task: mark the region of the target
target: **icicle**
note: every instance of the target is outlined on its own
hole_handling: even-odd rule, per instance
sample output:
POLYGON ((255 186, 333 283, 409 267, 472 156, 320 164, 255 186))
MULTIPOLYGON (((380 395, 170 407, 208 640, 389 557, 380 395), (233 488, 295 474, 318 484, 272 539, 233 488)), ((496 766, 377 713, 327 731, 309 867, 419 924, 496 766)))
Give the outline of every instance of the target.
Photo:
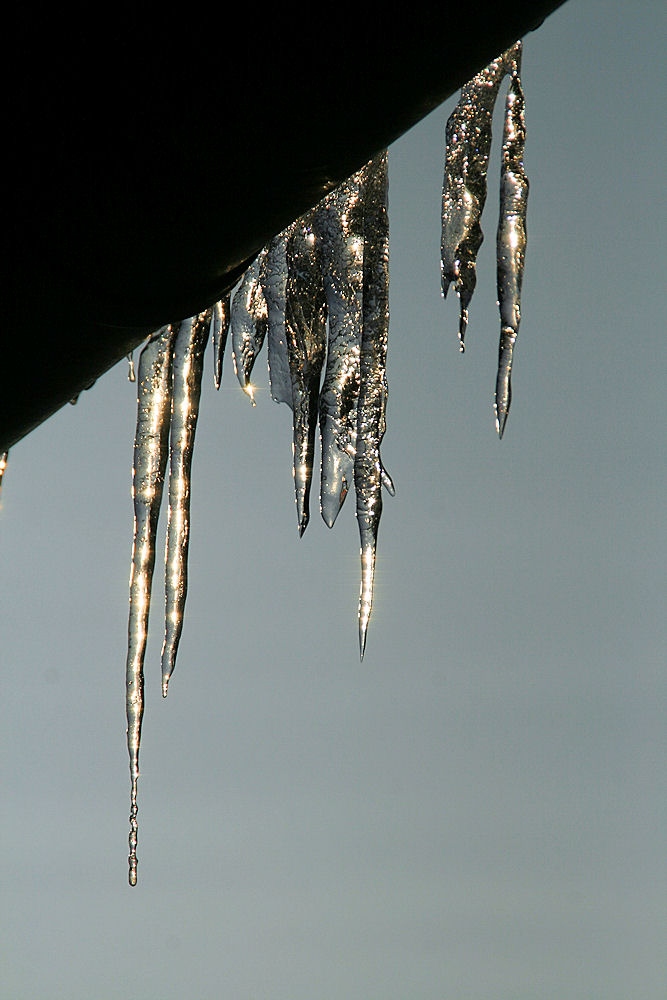
POLYGON ((380 446, 385 430, 385 412, 387 395, 386 362, 389 317, 388 294, 388 268, 389 234, 387 211, 387 152, 376 157, 367 167, 364 188, 363 328, 360 361, 360 384, 357 417, 357 431, 354 475, 356 498, 356 514, 359 528, 362 573, 359 606, 359 634, 360 656, 363 661, 369 619, 372 607, 377 535, 382 509, 382 468, 380 446))
POLYGON ((462 352, 465 347, 465 335, 468 319, 468 308, 476 283, 476 257, 483 240, 480 221, 486 198, 487 188, 486 178, 491 140, 491 130, 494 105, 505 69, 501 55, 463 87, 459 102, 447 121, 446 132, 446 155, 442 205, 441 274, 443 297, 453 281, 460 300, 459 344, 462 352))
POLYGON ((4 474, 6 469, 8 458, 8 451, 0 453, 0 496, 2 489, 2 482, 4 474))
POLYGON ((208 310, 181 323, 174 347, 170 450, 169 508, 165 573, 165 635, 162 653, 162 694, 166 698, 170 676, 173 672, 182 629, 184 609, 187 592, 187 562, 189 542, 190 477, 196 427, 198 415, 205 344, 208 338, 212 312, 208 310))
POLYGON ((321 245, 324 286, 329 318, 328 351, 325 375, 320 395, 320 422, 322 446, 321 487, 321 512, 326 525, 332 527, 344 501, 353 477, 357 427, 357 406, 359 387, 360 340, 362 324, 363 272, 363 209, 360 199, 364 170, 358 172, 315 207, 313 230, 321 245))
POLYGON ((256 359, 262 348, 268 325, 268 312, 261 277, 268 250, 264 249, 245 272, 240 285, 234 295, 231 306, 231 320, 233 359, 235 371, 241 387, 248 393, 254 406, 254 397, 250 377, 256 359))
POLYGON ((135 439, 132 492, 134 507, 134 530, 130 584, 130 603, 126 673, 127 738, 130 761, 131 789, 129 883, 135 886, 137 878, 137 785, 139 773, 139 753, 143 711, 144 663, 155 553, 155 541, 168 452, 171 400, 171 363, 175 329, 166 327, 156 333, 140 355, 139 368, 137 419, 135 439))
POLYGON ((212 306, 211 332, 214 356, 214 380, 215 388, 219 391, 222 378, 223 359, 227 341, 230 317, 230 297, 229 293, 212 306))
POLYGON ((132 351, 127 354, 128 366, 128 382, 134 383, 136 380, 135 368, 133 356, 133 352, 132 351))
POLYGON ((230 306, 228 300, 174 327, 157 332, 141 354, 133 487, 135 526, 130 593, 127 671, 127 732, 132 786, 129 847, 130 884, 137 883, 137 790, 143 702, 144 666, 157 524, 170 437, 169 517, 167 530, 165 636, 162 653, 162 685, 166 697, 180 638, 187 587, 187 560, 189 536, 190 471, 199 404, 204 348, 210 332, 214 340, 215 382, 219 387, 227 321, 230 311, 235 368, 240 384, 248 391, 252 369, 268 330, 272 398, 289 403, 293 411, 294 479, 300 535, 308 522, 314 446, 318 417, 322 431, 322 514, 331 527, 354 477, 357 500, 357 515, 361 542, 362 580, 359 607, 360 652, 363 657, 371 608, 377 534, 382 506, 382 484, 393 494, 393 485, 380 460, 380 446, 385 429, 388 290, 387 156, 384 152, 313 210, 274 239, 247 270, 230 306), (329 321, 327 368, 318 407, 319 385, 326 349, 327 313, 329 321))
POLYGON ((292 388, 288 357, 285 327, 285 301, 287 276, 286 245, 292 228, 289 227, 271 241, 265 263, 261 273, 262 286, 268 311, 268 360, 271 395, 275 402, 292 404, 292 388))
POLYGON ((523 163, 525 144, 525 103, 519 76, 521 52, 519 48, 506 102, 500 189, 500 211, 497 235, 497 286, 501 325, 498 367, 495 398, 496 425, 498 434, 502 438, 511 402, 511 373, 514 347, 518 333, 521 315, 521 291, 526 245, 526 211, 529 186, 523 163))
POLYGON ((460 299, 459 347, 462 352, 465 348, 465 336, 468 320, 468 308, 476 285, 476 258, 483 239, 480 221, 487 194, 487 171, 491 139, 493 110, 502 79, 514 63, 516 45, 497 58, 463 87, 460 100, 448 120, 446 128, 446 153, 442 205, 441 274, 443 294, 445 298, 452 281, 460 299))
POLYGON ((313 213, 309 213, 293 227, 286 249, 287 274, 285 328, 292 392, 293 428, 293 469, 299 536, 303 535, 309 519, 309 500, 312 478, 315 439, 317 430, 319 387, 326 350, 326 331, 327 311, 324 296, 318 241, 313 230, 313 213))

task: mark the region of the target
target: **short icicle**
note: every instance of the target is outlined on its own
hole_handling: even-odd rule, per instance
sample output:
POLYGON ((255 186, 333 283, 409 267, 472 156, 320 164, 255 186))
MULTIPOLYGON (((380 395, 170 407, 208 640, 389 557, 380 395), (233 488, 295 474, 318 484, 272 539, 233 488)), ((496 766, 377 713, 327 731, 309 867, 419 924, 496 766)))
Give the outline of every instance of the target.
POLYGON ((220 389, 222 378, 223 360, 228 336, 230 317, 230 293, 214 304, 211 310, 211 335, 214 357, 214 383, 216 390, 220 389))
POLYGON ((187 593, 187 567, 190 527, 190 498, 191 468, 200 397, 204 352, 210 329, 211 311, 207 310, 181 323, 174 347, 172 409, 170 443, 169 510, 167 533, 165 576, 165 634, 162 652, 162 693, 166 698, 170 678, 173 672, 182 630, 184 610, 187 593))
POLYGON ((9 451, 5 451, 0 454, 0 496, 2 489, 2 482, 3 478, 7 465, 9 451))
POLYGON ((459 345, 461 352, 465 350, 465 337, 468 321, 468 309, 476 284, 476 258, 484 238, 480 222, 487 194, 487 172, 491 140, 493 111, 501 82, 513 60, 514 46, 494 60, 462 88, 459 102, 449 118, 446 127, 446 150, 442 205, 441 276, 443 297, 453 282, 460 299, 459 345))
POLYGON ((322 516, 329 528, 333 526, 351 485, 354 473, 357 425, 357 408, 360 374, 360 346, 362 323, 364 237, 361 192, 365 168, 361 169, 321 202, 314 211, 313 230, 320 244, 325 297, 328 309, 328 350, 325 373, 320 395, 321 465, 320 507, 322 516))
POLYGON ((141 353, 139 364, 137 419, 135 439, 132 490, 134 510, 134 529, 130 584, 130 601, 126 679, 127 741, 130 761, 131 795, 129 850, 129 884, 137 885, 137 788, 139 773, 139 755, 143 712, 144 664, 155 554, 155 541, 161 503, 168 450, 171 403, 171 366, 175 330, 169 326, 157 332, 141 353))
POLYGON ((293 432, 293 470, 299 537, 303 535, 309 520, 309 500, 312 478, 315 440, 317 431, 319 387, 326 350, 326 330, 327 312, 322 280, 319 247, 312 225, 313 213, 309 213, 293 226, 286 247, 287 278, 285 300, 285 331, 292 390, 293 432))
POLYGON ((267 251, 265 247, 245 272, 231 302, 231 330, 234 368, 240 385, 249 396, 254 406, 255 403, 250 378, 254 365, 263 345, 268 325, 268 311, 262 284, 262 272, 266 262, 267 251))
POLYGON ((525 102, 519 76, 521 51, 519 46, 510 82, 505 112, 500 189, 500 210, 497 237, 497 287, 501 326, 495 400, 496 425, 498 434, 502 438, 511 403, 511 376, 514 346, 518 335, 521 316, 521 294, 526 244, 526 214, 529 185, 524 167, 525 135, 525 102))
POLYGON ((385 412, 387 395, 386 362, 389 318, 388 275, 389 233, 387 209, 388 179, 388 156, 386 151, 378 156, 367 166, 364 188, 363 326, 360 361, 360 384, 357 414, 356 452, 354 463, 354 475, 356 498, 356 513, 360 535, 361 581, 358 615, 360 658, 364 657, 368 625, 372 609, 377 536, 382 509, 383 474, 380 447, 385 429, 385 412))

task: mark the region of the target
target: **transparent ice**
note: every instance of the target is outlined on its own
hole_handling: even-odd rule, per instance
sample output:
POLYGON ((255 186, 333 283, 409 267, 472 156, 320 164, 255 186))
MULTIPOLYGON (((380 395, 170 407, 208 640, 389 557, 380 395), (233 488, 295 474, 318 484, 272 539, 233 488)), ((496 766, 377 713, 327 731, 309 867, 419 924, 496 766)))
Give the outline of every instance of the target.
POLYGON ((483 238, 480 220, 487 196, 487 173, 492 134, 493 111, 503 78, 509 74, 510 81, 505 110, 500 188, 500 211, 497 235, 497 281, 501 328, 495 404, 497 430, 501 438, 510 407, 512 358, 520 321, 520 301, 526 240, 526 212, 528 182, 523 163, 525 144, 525 105, 520 80, 522 42, 518 41, 473 78, 462 90, 460 99, 446 125, 446 147, 442 205, 441 275, 443 297, 453 283, 460 300, 459 347, 464 352, 469 306, 476 284, 476 260, 483 238))
MULTIPOLYGON (((134 534, 130 588, 126 697, 131 780, 129 882, 137 881, 137 791, 144 683, 144 667, 157 525, 168 463, 169 467, 169 509, 165 564, 165 634, 162 656, 163 696, 173 672, 182 628, 187 587, 191 469, 206 343, 212 339, 215 387, 220 388, 226 342, 231 333, 234 368, 240 385, 255 404, 251 374, 266 340, 271 398, 292 408, 293 472, 298 532, 301 537, 308 524, 316 442, 320 440, 320 513, 331 529, 354 482, 360 541, 361 577, 358 618, 360 656, 363 660, 372 605, 378 529, 382 512, 382 486, 394 495, 393 481, 382 465, 380 449, 386 426, 387 387, 386 366, 389 319, 388 155, 385 150, 270 241, 247 269, 234 293, 198 315, 155 332, 141 352, 137 385, 138 403, 133 472, 134 534)), ((525 213, 528 185, 523 167, 524 105, 519 77, 521 42, 500 56, 463 89, 460 102, 448 122, 442 209, 442 290, 445 295, 453 282, 460 299, 459 343, 463 351, 470 299, 475 287, 476 256, 483 239, 480 220, 485 200, 493 108, 503 76, 511 75, 504 128, 497 252, 501 337, 496 402, 498 427, 501 437, 509 408, 512 353, 519 327, 521 282, 525 249, 525 213)))

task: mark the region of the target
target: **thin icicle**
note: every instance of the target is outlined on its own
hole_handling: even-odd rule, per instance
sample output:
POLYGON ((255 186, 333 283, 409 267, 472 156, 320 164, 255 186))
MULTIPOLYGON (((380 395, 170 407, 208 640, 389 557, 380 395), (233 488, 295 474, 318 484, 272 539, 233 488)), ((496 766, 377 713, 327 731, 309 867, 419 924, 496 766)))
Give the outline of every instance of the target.
POLYGON ((136 381, 135 367, 134 362, 133 352, 132 351, 127 354, 128 366, 128 381, 132 383, 136 381))
POLYGON ((211 311, 207 310, 182 322, 174 345, 172 407, 170 445, 169 508, 165 570, 165 635, 162 653, 162 683, 163 697, 167 695, 169 680, 173 672, 182 629, 187 589, 187 563, 189 543, 189 528, 191 466, 199 405, 204 352, 210 329, 211 311))
POLYGON ((261 350, 268 327, 268 312, 261 279, 267 253, 265 248, 245 272, 240 285, 234 295, 231 306, 231 320, 233 359, 235 371, 240 384, 250 397, 254 406, 254 398, 250 377, 257 357, 261 350))
POLYGON ((480 221, 487 194, 487 174, 494 107, 502 79, 514 64, 516 45, 497 58, 463 87, 460 100, 448 120, 446 128, 446 152, 442 204, 441 272, 442 292, 445 298, 452 281, 460 299, 459 345, 462 352, 465 347, 465 335, 468 322, 468 308, 476 285, 476 258, 483 239, 480 221))
POLYGON ((2 481, 7 465, 9 451, 5 451, 0 454, 0 496, 2 489, 2 481))
POLYGON ((364 173, 363 168, 316 206, 312 227, 321 245, 324 286, 329 318, 328 351, 325 375, 320 396, 320 421, 322 448, 321 487, 321 512, 326 525, 332 527, 348 492, 354 473, 354 456, 356 447, 360 346, 362 319, 364 238, 361 190, 364 173))
POLYGON ((132 490, 134 509, 134 528, 130 586, 130 601, 126 682, 127 739, 130 762, 131 800, 129 847, 129 883, 135 886, 137 879, 137 785, 139 773, 139 755, 143 710, 144 664, 155 554, 155 543, 168 451, 171 403, 171 362, 175 330, 168 326, 157 332, 140 354, 137 394, 137 418, 135 439, 132 490))
POLYGON ((230 295, 229 293, 212 306, 211 330, 210 330, 213 347, 214 359, 214 383, 216 390, 220 389, 222 378, 223 361, 228 335, 230 316, 230 295))
POLYGON ((261 276, 263 290, 268 312, 268 360, 271 395, 275 402, 292 404, 292 389, 285 328, 285 304, 287 273, 286 246, 291 230, 290 226, 271 241, 261 276))
POLYGON ((318 241, 313 230, 313 212, 294 224, 286 248, 287 279, 285 299, 285 331, 292 390, 293 432, 293 469, 299 536, 303 535, 309 519, 309 500, 312 478, 315 439, 317 430, 319 387, 326 350, 326 327, 327 311, 324 296, 318 241))
POLYGON ((389 315, 388 282, 389 232, 387 210, 387 152, 376 157, 367 167, 364 189, 363 327, 360 361, 360 384, 357 414, 357 433, 354 472, 356 499, 356 513, 360 535, 361 583, 358 615, 360 656, 363 661, 368 625, 372 608, 377 536, 382 509, 382 466, 380 446, 385 430, 385 412, 387 395, 386 362, 389 315))
POLYGON ((519 76, 521 54, 519 50, 506 101, 500 189, 500 211, 497 235, 497 285, 501 327, 495 401, 496 423, 498 434, 502 438, 511 403, 511 373, 514 347, 519 330, 521 315, 521 294, 526 244, 526 214, 529 185, 523 164, 525 145, 525 102, 519 76))

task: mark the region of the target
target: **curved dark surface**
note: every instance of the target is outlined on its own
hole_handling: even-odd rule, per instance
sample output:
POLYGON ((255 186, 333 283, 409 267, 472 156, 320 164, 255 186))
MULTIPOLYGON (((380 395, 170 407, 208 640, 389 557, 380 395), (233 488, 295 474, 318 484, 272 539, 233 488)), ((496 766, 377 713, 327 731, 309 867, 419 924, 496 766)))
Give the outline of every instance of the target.
POLYGON ((539 25, 563 0, 517 1, 482 21, 478 4, 441 4, 437 15, 412 7, 400 24, 380 25, 337 9, 323 31, 307 22, 313 8, 270 14, 230 30, 220 21, 192 27, 162 22, 145 27, 108 25, 103 33, 89 25, 33 24, 14 29, 5 70, 9 92, 10 174, 9 243, 12 265, 2 347, 5 376, 0 402, 0 451, 5 450, 104 372, 155 328, 203 309, 233 286, 248 261, 272 236, 432 110, 511 43, 539 25))

